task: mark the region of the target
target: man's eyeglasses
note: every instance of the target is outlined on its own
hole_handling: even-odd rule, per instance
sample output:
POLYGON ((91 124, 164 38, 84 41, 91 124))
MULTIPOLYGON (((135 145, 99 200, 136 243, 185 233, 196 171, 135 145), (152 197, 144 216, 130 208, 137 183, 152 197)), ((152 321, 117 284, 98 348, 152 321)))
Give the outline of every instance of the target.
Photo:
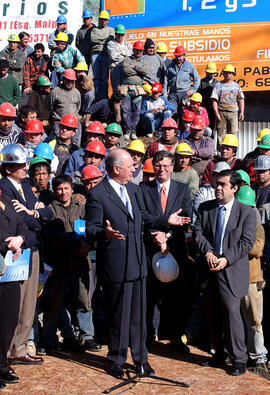
POLYGON ((162 169, 161 168, 167 169, 172 166, 172 164, 168 165, 166 165, 154 164, 154 167, 158 169, 162 169))

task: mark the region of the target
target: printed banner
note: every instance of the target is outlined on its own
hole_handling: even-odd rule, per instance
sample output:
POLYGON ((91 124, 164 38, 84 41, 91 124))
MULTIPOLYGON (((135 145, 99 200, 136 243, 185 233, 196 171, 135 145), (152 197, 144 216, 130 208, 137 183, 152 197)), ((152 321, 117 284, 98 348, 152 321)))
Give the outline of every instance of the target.
POLYGON ((231 63, 235 66, 237 71, 236 80, 245 91, 270 90, 270 24, 269 19, 270 1, 254 0, 171 0, 165 4, 159 0, 133 0, 128 3, 123 0, 105 0, 104 5, 111 13, 110 25, 115 26, 120 23, 124 24, 127 29, 127 40, 134 42, 139 39, 143 41, 149 36, 155 43, 164 42, 168 48, 168 56, 172 58, 175 46, 182 45, 187 49, 186 58, 195 65, 201 77, 205 75, 204 69, 207 62, 216 62, 220 74, 225 63, 231 63))
POLYGON ((0 9, 0 49, 2 50, 7 44, 7 39, 10 34, 15 33, 19 34, 20 31, 27 31, 30 35, 29 43, 32 47, 35 43, 43 43, 47 47, 49 34, 53 32, 56 28, 56 20, 59 14, 67 17, 67 29, 75 35, 82 23, 83 0, 78 0, 74 1, 68 0, 60 1, 24 0, 10 0, 6 2, 1 2, 0 9))

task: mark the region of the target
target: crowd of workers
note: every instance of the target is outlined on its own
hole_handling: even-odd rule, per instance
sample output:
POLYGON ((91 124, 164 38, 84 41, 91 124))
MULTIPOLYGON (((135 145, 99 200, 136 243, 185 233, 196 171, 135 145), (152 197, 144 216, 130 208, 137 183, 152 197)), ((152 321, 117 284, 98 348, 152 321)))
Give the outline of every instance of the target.
POLYGON ((109 372, 121 379, 129 346, 136 370, 154 374, 146 356, 157 340, 170 340, 169 346, 181 353, 189 353, 188 343, 216 352, 204 366, 215 367, 229 362, 233 364, 232 375, 244 374, 247 366, 267 370, 267 353, 270 345, 268 320, 265 316, 263 333, 263 292, 265 306, 269 307, 269 284, 264 280, 269 274, 270 176, 270 129, 263 129, 257 137, 258 147, 241 159, 237 159, 239 121, 244 121, 244 95, 234 78, 236 73, 233 64, 223 65, 220 81, 216 63, 208 63, 205 68, 206 76, 201 80, 195 67, 185 59, 186 51, 183 46, 176 46, 171 60, 165 43, 155 44, 150 38, 132 44, 125 39, 125 26, 119 25, 114 29, 108 25, 110 17, 106 10, 101 11, 97 27, 92 22, 92 11, 85 9, 82 16, 84 22, 75 35, 68 31, 66 16, 60 15, 56 20, 57 28, 49 37, 50 54, 46 54, 43 44, 28 45, 29 33, 10 34, 7 47, 0 52, 0 160, 1 164, 0 233, 0 387, 20 381, 11 365, 39 365, 43 363, 42 356, 63 349, 73 352, 99 352, 104 344, 108 345, 109 372), (13 259, 18 258, 24 249, 31 249, 29 278, 23 281, 4 281, 6 266, 4 258, 8 250, 13 250, 13 259), (157 274, 152 263, 160 250, 164 259, 163 274, 157 274), (170 278, 172 262, 176 262, 180 275, 176 278, 170 278), (141 222, 145 222, 144 242, 141 241, 141 222), (143 296, 140 290, 139 281, 143 282, 143 296), (109 77, 112 91, 109 99, 109 77), (143 317, 143 331, 139 318, 143 317))

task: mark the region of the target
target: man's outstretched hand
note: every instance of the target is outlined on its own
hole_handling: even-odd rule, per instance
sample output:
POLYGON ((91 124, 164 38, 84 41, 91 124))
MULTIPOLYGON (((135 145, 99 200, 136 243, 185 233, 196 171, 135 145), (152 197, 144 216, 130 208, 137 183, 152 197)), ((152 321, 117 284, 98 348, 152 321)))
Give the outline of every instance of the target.
POLYGON ((125 239, 124 235, 120 234, 121 233, 117 230, 115 230, 111 227, 110 222, 109 220, 106 220, 106 226, 105 233, 105 237, 111 239, 125 240, 125 239))
POLYGON ((182 211, 182 209, 179 209, 179 210, 169 216, 168 223, 168 225, 181 226, 182 226, 191 222, 190 218, 188 217, 184 217, 177 215, 180 214, 182 211))

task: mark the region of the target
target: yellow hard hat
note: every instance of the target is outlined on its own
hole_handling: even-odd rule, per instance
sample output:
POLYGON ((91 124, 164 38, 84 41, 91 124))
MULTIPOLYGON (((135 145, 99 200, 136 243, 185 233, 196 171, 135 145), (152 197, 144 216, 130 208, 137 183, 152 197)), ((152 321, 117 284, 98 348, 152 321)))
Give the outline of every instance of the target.
POLYGON ((202 101, 202 95, 199 93, 194 93, 190 98, 191 101, 197 102, 201 103, 202 101))
POLYGON ((68 41, 68 36, 67 34, 63 32, 59 32, 55 38, 54 37, 54 41, 59 42, 63 42, 67 43, 68 41))
POLYGON ((77 62, 79 63, 75 66, 77 67, 74 67, 74 70, 84 71, 88 71, 88 67, 86 63, 84 62, 77 62))
POLYGON ((152 86, 149 84, 144 84, 143 87, 144 90, 148 96, 151 96, 152 94, 152 86))
POLYGON ((238 140, 236 136, 232 134, 226 134, 223 138, 220 144, 221 145, 226 145, 230 146, 239 148, 238 147, 239 145, 238 140))
POLYGON ((215 63, 214 62, 210 62, 208 63, 207 63, 205 71, 209 73, 216 73, 217 71, 217 67, 215 63))
POLYGON ((226 64, 223 69, 222 71, 225 72, 230 72, 234 73, 235 76, 235 67, 231 64, 226 64))
POLYGON ((20 42, 20 38, 19 37, 16 33, 12 33, 10 36, 9 34, 8 41, 13 42, 20 42))
POLYGON ((138 139, 137 140, 133 140, 126 148, 128 150, 136 151, 141 153, 144 154, 145 154, 145 147, 142 141, 138 139))
POLYGON ((99 18, 104 19, 108 19, 109 21, 110 17, 108 11, 104 10, 100 12, 99 17, 99 18))
POLYGON ((182 155, 187 155, 192 156, 192 151, 190 146, 186 143, 182 143, 178 144, 175 150, 175 154, 182 155))
POLYGON ((258 141, 256 142, 260 142, 262 138, 263 137, 268 134, 270 134, 270 129, 266 128, 265 128, 260 131, 256 140, 258 141))
POLYGON ((161 42, 162 43, 158 43, 156 50, 157 53, 165 53, 169 50, 168 49, 165 43, 161 42))

